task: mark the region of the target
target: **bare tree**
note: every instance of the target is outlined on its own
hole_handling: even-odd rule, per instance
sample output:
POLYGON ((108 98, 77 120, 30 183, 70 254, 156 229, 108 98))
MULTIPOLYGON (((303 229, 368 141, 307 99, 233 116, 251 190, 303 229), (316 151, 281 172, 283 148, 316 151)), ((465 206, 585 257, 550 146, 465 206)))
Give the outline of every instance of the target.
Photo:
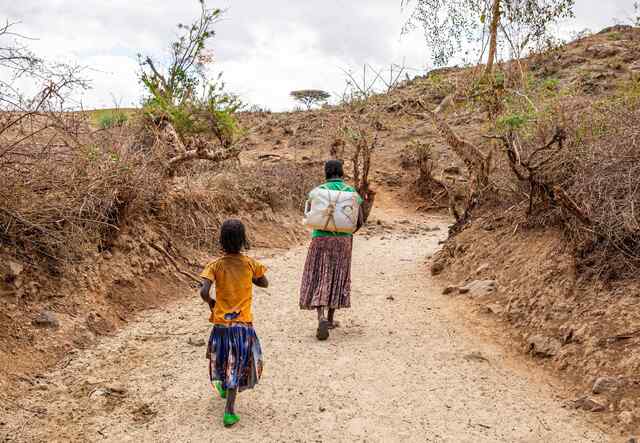
POLYGON ((407 69, 403 61, 401 65, 395 64, 391 64, 388 69, 377 69, 368 64, 363 64, 361 75, 356 74, 353 70, 342 70, 345 76, 346 87, 342 97, 342 102, 345 103, 358 99, 363 100, 380 91, 388 93, 395 89, 401 83, 403 74, 406 74, 407 69))

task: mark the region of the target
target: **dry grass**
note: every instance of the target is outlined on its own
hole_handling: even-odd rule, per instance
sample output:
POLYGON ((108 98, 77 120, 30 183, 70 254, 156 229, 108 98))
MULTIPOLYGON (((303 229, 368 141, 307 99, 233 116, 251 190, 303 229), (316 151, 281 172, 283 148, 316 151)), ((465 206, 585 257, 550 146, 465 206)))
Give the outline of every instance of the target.
POLYGON ((581 222, 574 217, 566 225, 571 235, 578 243, 579 265, 583 270, 596 274, 606 280, 637 276, 640 268, 640 101, 632 99, 612 102, 595 109, 588 123, 587 134, 577 134, 581 138, 576 141, 576 149, 569 152, 571 176, 567 188, 568 193, 583 212, 588 222, 581 222))
POLYGON ((185 175, 179 178, 164 200, 164 206, 159 218, 167 229, 187 244, 199 249, 208 250, 215 247, 214 242, 221 224, 228 217, 242 217, 253 214, 262 213, 264 217, 273 217, 276 212, 296 211, 300 213, 308 192, 320 181, 316 169, 310 170, 302 165, 291 162, 281 162, 276 164, 262 164, 230 167, 223 173, 211 171, 195 175, 185 175))
POLYGON ((143 119, 134 119, 126 125, 108 130, 95 130, 88 114, 68 113, 43 115, 30 119, 22 137, 21 130, 4 131, 0 136, 0 153, 12 149, 0 158, 0 246, 8 253, 34 265, 43 265, 53 273, 63 272, 65 266, 82 260, 96 252, 111 248, 121 229, 128 224, 155 222, 164 226, 169 234, 195 247, 210 247, 215 234, 225 217, 256 212, 300 210, 306 195, 318 179, 299 165, 285 162, 241 167, 235 161, 220 165, 198 160, 181 166, 177 177, 168 176, 164 167, 166 158, 172 147, 144 137, 143 119))
MULTIPOLYGON (((132 150, 127 142, 128 134, 123 130, 99 134, 92 131, 84 121, 77 122, 75 133, 70 134, 68 127, 48 128, 48 118, 42 117, 31 123, 46 128, 41 132, 29 136, 2 158, 0 165, 0 234, 3 246, 15 255, 31 262, 46 261, 53 270, 63 264, 79 260, 89 251, 107 249, 127 212, 142 208, 147 209, 153 205, 155 193, 162 192, 162 183, 158 174, 149 165, 149 156, 132 150), (74 142, 69 142, 70 135, 74 136, 74 142)), ((1 146, 10 146, 16 139, 16 134, 4 132, 1 146)), ((57 116, 62 119, 76 117, 57 116)))
POLYGON ((562 226, 575 247, 579 270, 586 276, 595 276, 604 280, 612 280, 636 276, 640 268, 640 149, 640 100, 628 90, 622 90, 620 94, 595 103, 580 97, 555 97, 546 104, 546 108, 521 129, 510 133, 511 144, 516 147, 517 159, 510 164, 505 155, 499 157, 493 173, 493 179, 503 203, 520 210, 509 211, 515 223, 528 226, 562 226), (562 132, 562 141, 546 147, 553 136, 562 132))

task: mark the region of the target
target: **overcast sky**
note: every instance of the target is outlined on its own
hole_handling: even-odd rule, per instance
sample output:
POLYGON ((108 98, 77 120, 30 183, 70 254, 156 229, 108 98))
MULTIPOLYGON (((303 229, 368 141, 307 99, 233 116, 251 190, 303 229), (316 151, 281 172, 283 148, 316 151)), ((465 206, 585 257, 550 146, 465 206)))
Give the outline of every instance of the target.
MULTIPOLYGON (((408 67, 423 70, 429 66, 429 55, 420 30, 408 36, 400 36, 405 16, 400 9, 400 0, 223 0, 217 3, 209 0, 209 5, 228 9, 223 21, 217 25, 217 35, 212 45, 217 62, 215 69, 223 72, 228 89, 240 94, 246 102, 278 110, 290 109, 294 104, 287 94, 293 89, 316 88, 339 94, 344 90, 344 75, 341 69, 357 68, 368 62, 378 68, 405 61, 408 67)), ((21 22, 15 30, 37 39, 29 43, 36 53, 51 60, 73 61, 92 68, 85 72, 93 88, 82 96, 85 108, 121 106, 136 106, 140 101, 141 89, 136 77, 137 69, 136 54, 141 52, 161 56, 176 33, 176 23, 189 23, 197 16, 199 6, 195 0, 0 0, 0 18, 21 22)), ((561 31, 566 34, 586 28, 597 30, 631 16, 634 0, 576 0, 576 19, 561 25, 561 31)))

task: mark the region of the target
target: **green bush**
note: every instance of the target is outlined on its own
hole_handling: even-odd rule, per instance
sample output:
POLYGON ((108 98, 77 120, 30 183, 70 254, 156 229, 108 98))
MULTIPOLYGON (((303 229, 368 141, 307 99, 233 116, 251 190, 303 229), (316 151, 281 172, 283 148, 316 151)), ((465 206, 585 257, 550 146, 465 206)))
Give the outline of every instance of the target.
POLYGON ((124 112, 117 110, 119 111, 106 111, 99 115, 98 120, 98 124, 101 129, 108 129, 116 127, 120 127, 124 125, 128 120, 128 116, 124 112))
POLYGON ((511 131, 520 129, 526 125, 530 121, 530 117, 528 115, 517 113, 512 114, 501 117, 497 120, 497 127, 502 130, 511 130, 511 131))

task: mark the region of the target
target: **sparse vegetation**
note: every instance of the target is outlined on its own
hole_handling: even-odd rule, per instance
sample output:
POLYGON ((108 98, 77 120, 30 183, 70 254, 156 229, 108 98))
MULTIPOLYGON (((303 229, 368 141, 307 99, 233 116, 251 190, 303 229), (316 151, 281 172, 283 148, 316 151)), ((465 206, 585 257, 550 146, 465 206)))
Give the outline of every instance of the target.
POLYGON ((98 126, 102 129, 109 129, 122 126, 128 121, 128 115, 124 112, 120 110, 110 110, 99 113, 98 118, 98 126))
POLYGON ((243 132, 239 126, 234 114, 242 107, 242 103, 236 95, 225 92, 225 87, 220 74, 215 82, 208 79, 206 69, 213 62, 213 58, 207 51, 207 44, 215 35, 213 27, 222 14, 221 9, 208 9, 205 0, 198 0, 201 6, 200 17, 190 25, 178 24, 180 35, 171 45, 170 63, 166 70, 161 71, 152 57, 140 55, 140 78, 149 95, 145 101, 143 110, 148 119, 151 130, 155 127, 156 137, 162 137, 165 143, 171 144, 176 155, 170 155, 167 162, 167 168, 170 173, 174 173, 177 167, 184 162, 197 159, 211 161, 216 163, 237 158, 241 149, 238 142, 243 132), (211 134, 215 142, 210 139, 211 134))
MULTIPOLYGON (((320 181, 321 165, 325 155, 345 161, 347 174, 364 198, 367 219, 378 194, 378 205, 393 196, 416 211, 449 209, 457 222, 442 253, 451 262, 463 260, 471 242, 477 249, 459 281, 479 274, 477 260, 493 253, 501 275, 511 275, 516 289, 504 318, 553 332, 568 350, 557 364, 575 364, 575 353, 587 350, 599 372, 610 361, 598 351, 607 347, 599 340, 632 343, 626 328, 638 322, 632 310, 610 331, 577 330, 584 314, 606 323, 620 307, 611 295, 636 289, 640 267, 640 82, 635 64, 639 50, 626 42, 638 40, 636 30, 620 26, 605 34, 581 35, 585 40, 565 47, 548 38, 547 25, 570 12, 572 1, 418 1, 412 21, 433 32, 437 61, 444 62, 459 45, 457 38, 485 31, 480 44, 510 48, 514 59, 504 63, 490 55, 491 68, 447 68, 403 82, 404 67, 392 66, 389 77, 375 86, 384 72, 365 65, 362 78, 347 72, 347 88, 340 104, 312 110, 330 97, 317 89, 290 93, 304 106, 283 114, 254 105, 246 113, 240 99, 227 91, 221 77, 207 77, 213 58, 207 49, 222 13, 200 1, 200 17, 192 24, 180 26, 165 69, 151 56, 140 56, 140 78, 146 93, 142 109, 80 112, 66 100, 73 91, 86 87, 80 67, 49 64, 6 35, 12 26, 0 27, 0 68, 14 73, 0 80, 0 255, 24 264, 49 283, 66 275, 67 283, 103 294, 115 288, 139 289, 118 274, 124 269, 137 277, 162 270, 157 258, 135 255, 150 248, 195 269, 202 254, 214 251, 216 232, 226 216, 244 218, 252 228, 263 229, 284 247, 298 240, 285 238, 298 230, 298 216, 308 191, 320 181), (526 249, 527 236, 558 242, 537 263, 554 262, 538 276, 548 290, 518 291, 528 283, 519 273, 528 261, 511 260, 514 248, 526 249), (579 299, 584 286, 607 294, 592 305, 579 299), (427 22, 427 14, 456 7, 443 23, 427 22), (27 95, 10 78, 41 85, 37 94, 27 95), (106 283, 95 276, 111 265, 115 270, 106 283), (537 309, 543 312, 537 318, 522 320, 537 309), (490 239, 490 245, 478 246, 477 238, 490 239), (569 264, 554 265, 558 254, 569 264), (605 55, 610 46, 621 54, 605 55), (457 243, 467 233, 472 241, 457 243), (595 57, 591 50, 606 52, 595 57)), ((38 307, 54 305, 49 294, 27 298, 22 280, 6 300, 30 315, 38 307)), ((64 304, 83 327, 89 313, 117 303, 108 296, 97 304, 75 299, 70 290, 64 304)), ((25 315, 7 319, 7 324, 31 324, 25 315)))

